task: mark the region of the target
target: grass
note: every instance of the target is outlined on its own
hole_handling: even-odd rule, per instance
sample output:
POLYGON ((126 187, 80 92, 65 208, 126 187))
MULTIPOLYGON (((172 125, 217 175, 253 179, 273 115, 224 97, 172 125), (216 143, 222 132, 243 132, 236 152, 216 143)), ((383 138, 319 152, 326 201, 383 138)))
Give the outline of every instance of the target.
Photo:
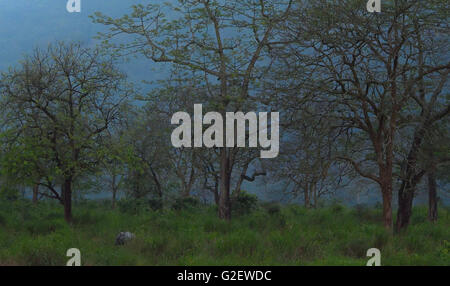
POLYGON ((105 203, 89 202, 74 206, 74 223, 71 227, 64 222, 61 206, 48 202, 40 202, 37 206, 25 201, 13 202, 0 202, 0 265, 65 265, 67 248, 79 248, 83 265, 363 265, 367 263, 366 250, 373 247, 381 249, 381 265, 450 265, 450 208, 440 208, 440 220, 433 225, 426 220, 427 209, 423 207, 415 207, 410 228, 405 233, 394 235, 387 233, 382 226, 380 209, 363 207, 349 208, 338 205, 317 209, 306 209, 293 205, 284 206, 278 212, 260 207, 249 214, 234 217, 230 223, 217 219, 214 208, 205 206, 181 210, 166 209, 157 211, 147 210, 132 214, 118 210, 111 210, 105 203), (130 231, 136 234, 136 239, 124 246, 114 246, 115 236, 121 231, 130 231))

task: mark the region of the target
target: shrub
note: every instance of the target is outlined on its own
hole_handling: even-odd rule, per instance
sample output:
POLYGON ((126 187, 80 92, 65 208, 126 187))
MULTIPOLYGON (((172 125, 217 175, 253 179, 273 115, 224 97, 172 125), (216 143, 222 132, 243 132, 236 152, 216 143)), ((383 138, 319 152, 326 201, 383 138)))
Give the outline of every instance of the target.
POLYGON ((265 212, 259 212, 259 211, 252 213, 248 218, 247 224, 250 229, 252 229, 262 231, 270 228, 271 225, 267 224, 270 220, 270 216, 265 212))
POLYGON ((440 249, 439 254, 443 261, 450 261, 450 242, 446 240, 444 240, 440 249))
POLYGON ((67 239, 68 237, 62 233, 53 233, 47 236, 39 236, 35 239, 25 239, 17 246, 18 248, 17 250, 21 259, 25 265, 36 266, 62 266, 66 261, 66 257, 65 255, 68 248, 67 239))
POLYGON ((120 212, 136 215, 141 213, 150 209, 148 202, 144 199, 126 199, 118 201, 118 205, 120 212))
POLYGON ((386 245, 388 244, 389 240, 389 235, 383 228, 382 230, 377 232, 374 236, 374 241, 373 243, 375 248, 381 249, 386 245))
POLYGON ((3 214, 0 213, 0 226, 5 226, 7 221, 3 214))
POLYGON ((270 202, 268 203, 262 203, 261 206, 266 210, 268 214, 272 216, 279 215, 281 212, 281 207, 279 203, 274 202, 270 202))
POLYGON ((51 220, 49 221, 36 218, 36 219, 28 221, 26 221, 24 226, 31 235, 45 235, 54 232, 58 229, 61 229, 66 227, 66 225, 63 219, 59 219, 51 220))
POLYGON ((81 211, 77 210, 75 210, 74 215, 74 223, 78 225, 84 225, 88 226, 90 225, 94 225, 99 221, 100 221, 104 220, 105 216, 105 214, 104 213, 94 209, 82 209, 81 211))
POLYGON ((230 231, 231 227, 230 224, 223 220, 220 220, 216 218, 207 218, 204 223, 203 226, 203 230, 208 233, 215 232, 219 233, 224 234, 230 231))
POLYGON ((155 211, 160 210, 162 210, 164 205, 162 199, 158 198, 156 199, 149 199, 148 202, 150 208, 155 211))
POLYGON ((241 191, 237 197, 233 198, 231 203, 232 205, 232 211, 234 215, 243 215, 248 214, 257 209, 258 207, 258 199, 256 195, 250 194, 244 191, 241 191))
POLYGON ((374 206, 375 209, 381 210, 383 207, 382 203, 378 201, 377 201, 374 206))
POLYGON ((361 217, 361 216, 365 217, 369 215, 369 211, 370 211, 367 205, 363 204, 357 204, 356 206, 355 204, 354 210, 357 217, 361 217))
POLYGON ((2 187, 0 190, 0 200, 11 201, 16 201, 19 199, 20 195, 18 190, 13 188, 6 187, 2 187))
POLYGON ((364 204, 357 204, 354 208, 354 213, 356 218, 362 221, 380 222, 382 218, 378 213, 378 212, 371 210, 368 205, 364 204))
POLYGON ((365 257, 366 253, 367 250, 372 247, 372 246, 368 240, 368 239, 361 237, 351 237, 341 243, 341 251, 344 255, 356 258, 360 258, 365 257))
POLYGON ((172 205, 172 209, 175 210, 179 210, 192 209, 200 206, 200 201, 195 198, 191 197, 186 197, 184 198, 177 198, 172 205))
POLYGON ((260 237, 259 237, 257 232, 249 229, 240 229, 236 231, 220 237, 215 241, 215 254, 219 256, 219 257, 229 255, 235 255, 239 257, 246 257, 250 256, 255 255, 261 243, 260 237))
POLYGON ((344 209, 344 207, 339 203, 334 203, 331 207, 331 211, 334 213, 341 213, 344 209))
POLYGON ((285 206, 285 209, 287 213, 289 213, 294 216, 302 216, 306 213, 306 209, 305 208, 298 205, 292 204, 285 206))

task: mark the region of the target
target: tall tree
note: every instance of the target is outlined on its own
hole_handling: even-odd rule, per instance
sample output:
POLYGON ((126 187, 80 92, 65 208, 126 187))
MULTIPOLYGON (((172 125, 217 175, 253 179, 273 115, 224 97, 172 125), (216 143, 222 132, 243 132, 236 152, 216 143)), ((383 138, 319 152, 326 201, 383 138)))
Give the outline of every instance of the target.
MULTIPOLYGON (((438 97, 445 81, 449 66, 445 58, 420 64, 420 45, 418 45, 416 23, 432 15, 445 5, 442 1, 433 1, 425 3, 421 1, 394 1, 390 3, 383 3, 383 13, 367 14, 363 1, 350 0, 337 2, 324 0, 304 3, 303 8, 293 15, 286 28, 280 34, 283 43, 289 43, 289 48, 277 49, 277 42, 270 45, 277 52, 282 64, 301 70, 291 75, 298 75, 298 81, 302 84, 301 89, 314 102, 328 103, 327 116, 334 122, 333 126, 349 135, 346 141, 346 152, 336 158, 349 163, 362 176, 371 180, 379 185, 383 202, 383 216, 385 228, 391 229, 393 225, 392 207, 393 181, 396 169, 395 161, 397 141, 402 139, 398 137, 398 131, 409 121, 413 95, 425 78, 437 77, 434 87, 429 88, 432 94, 434 89, 438 97)), ((432 43, 432 33, 422 33, 422 42, 432 43)), ((442 17, 434 17, 434 28, 444 24, 442 17)), ((440 111, 433 110, 431 118, 448 112, 448 107, 440 111)))
MULTIPOLYGON (((154 4, 133 6, 133 13, 116 19, 97 13, 94 18, 95 22, 107 25, 111 31, 100 35, 108 45, 111 39, 123 34, 131 36, 132 40, 127 43, 116 46, 118 50, 128 53, 139 53, 155 62, 171 64, 199 74, 204 79, 203 84, 211 99, 215 100, 217 111, 224 115, 227 110, 239 109, 250 97, 250 87, 264 71, 260 68, 267 43, 276 36, 273 29, 288 16, 293 1, 258 1, 254 0, 236 1, 204 0, 179 1, 175 4, 162 7, 154 4), (164 15, 167 10, 169 16, 164 15)), ((236 149, 222 147, 220 151, 220 172, 218 217, 229 220, 231 216, 230 188, 236 149)))
POLYGON ((409 54, 411 61, 408 67, 414 70, 416 79, 408 90, 410 99, 410 112, 406 111, 409 123, 414 129, 412 135, 402 140, 408 141, 409 149, 408 154, 403 160, 400 173, 401 185, 398 191, 398 206, 396 226, 397 231, 407 228, 409 224, 416 187, 424 175, 428 172, 428 177, 432 179, 436 166, 432 163, 420 166, 420 153, 429 153, 429 162, 433 162, 432 154, 438 150, 430 150, 434 130, 441 122, 449 120, 450 112, 450 104, 448 99, 445 95, 448 90, 448 77, 450 70, 450 66, 446 57, 448 46, 448 19, 443 10, 446 4, 441 1, 414 2, 409 4, 408 11, 403 17, 407 19, 405 27, 411 32, 407 34, 413 42, 408 46, 411 50, 409 54))
POLYGON ((64 207, 64 214, 67 222, 72 222, 72 201, 73 185, 76 179, 95 168, 103 158, 102 153, 97 151, 102 148, 102 138, 106 135, 106 131, 119 119, 121 107, 130 93, 123 74, 114 66, 114 60, 110 57, 104 56, 98 48, 93 50, 83 47, 77 43, 60 43, 49 46, 47 50, 37 50, 31 55, 26 57, 17 67, 2 75, 1 84, 2 103, 10 119, 7 126, 10 130, 17 132, 18 136, 25 133, 31 133, 38 136, 39 146, 45 150, 45 159, 53 162, 55 168, 52 173, 47 173, 43 176, 53 181, 45 186, 51 191, 52 197, 59 200, 64 207), (59 193, 55 188, 56 183, 61 186, 59 193))

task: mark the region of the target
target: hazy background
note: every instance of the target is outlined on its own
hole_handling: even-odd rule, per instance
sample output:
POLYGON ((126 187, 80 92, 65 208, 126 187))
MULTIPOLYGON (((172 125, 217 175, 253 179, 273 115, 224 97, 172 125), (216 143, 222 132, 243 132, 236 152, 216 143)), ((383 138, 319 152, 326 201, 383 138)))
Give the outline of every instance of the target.
MULTIPOLYGON (((14 65, 35 47, 45 47, 50 43, 57 41, 80 41, 88 46, 94 46, 99 43, 93 37, 99 32, 106 28, 102 25, 94 24, 89 16, 98 11, 111 16, 120 16, 131 10, 130 5, 150 2, 143 0, 82 0, 82 13, 69 13, 66 9, 67 0, 1 0, 0 5, 0 70, 4 71, 10 66, 14 65)), ((132 80, 139 84, 143 80, 155 80, 163 77, 164 73, 159 70, 163 68, 143 59, 131 59, 129 63, 124 63, 123 68, 132 80), (154 72, 157 67, 159 72, 154 72)))

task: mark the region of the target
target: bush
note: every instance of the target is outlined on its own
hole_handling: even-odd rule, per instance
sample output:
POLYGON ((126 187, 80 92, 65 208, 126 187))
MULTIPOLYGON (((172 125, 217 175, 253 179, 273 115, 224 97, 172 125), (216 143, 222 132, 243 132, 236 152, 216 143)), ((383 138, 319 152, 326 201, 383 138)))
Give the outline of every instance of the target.
POLYGON ((0 190, 0 200, 11 201, 16 201, 20 198, 20 194, 18 190, 16 189, 11 188, 7 187, 2 187, 0 190))
POLYGON ((378 222, 382 221, 382 216, 379 214, 380 210, 376 210, 370 209, 368 205, 364 204, 357 204, 354 208, 354 213, 356 218, 362 221, 365 221, 378 222))
POLYGON ((381 230, 374 235, 374 239, 373 243, 375 248, 382 249, 387 245, 389 241, 389 237, 388 233, 384 231, 384 229, 381 230))
POLYGON ((76 225, 83 225, 87 226, 96 224, 98 221, 102 221, 105 217, 105 213, 99 211, 94 209, 83 209, 81 210, 75 210, 74 212, 74 216, 73 220, 76 225))
POLYGON ((66 227, 66 225, 63 219, 58 219, 47 221, 49 220, 43 220, 36 218, 36 219, 29 221, 25 222, 24 226, 26 229, 30 234, 35 236, 40 235, 44 235, 52 233, 59 229, 62 229, 66 227))
POLYGON ((440 249, 439 254, 441 258, 445 261, 450 261, 450 242, 446 240, 444 240, 440 249))
POLYGON ((203 226, 203 230, 207 233, 215 232, 219 233, 224 234, 230 231, 231 227, 230 224, 223 220, 218 219, 216 218, 212 218, 208 217, 204 222, 203 226))
POLYGON ((118 201, 118 205, 120 212, 136 215, 149 210, 150 208, 147 201, 144 199, 126 199, 118 201))
POLYGON ((372 246, 368 240, 368 239, 361 237, 349 237, 348 239, 340 243, 341 250, 342 254, 346 255, 347 256, 357 258, 361 258, 365 257, 367 250, 372 247, 372 246))
POLYGON ((155 211, 160 210, 162 210, 164 205, 162 199, 158 198, 159 199, 149 199, 148 202, 150 208, 155 211))
POLYGON ((331 205, 331 211, 334 213, 341 213, 344 209, 344 207, 339 203, 335 203, 331 205))
POLYGON ((266 210, 268 214, 272 216, 279 215, 281 212, 281 207, 279 203, 274 202, 271 202, 267 203, 263 203, 261 204, 262 208, 266 210))
POLYGON ((34 239, 24 239, 15 246, 15 252, 16 250, 20 259, 24 265, 35 266, 63 266, 67 259, 65 255, 70 243, 70 232, 62 232, 60 233, 53 233, 46 236, 39 236, 34 239))
POLYGON ((191 197, 187 197, 185 198, 177 198, 172 205, 172 209, 175 210, 179 210, 192 209, 200 206, 200 201, 195 198, 191 197))
POLYGON ((256 195, 250 194, 244 191, 241 191, 237 197, 233 198, 231 202, 232 206, 232 211, 234 215, 243 215, 248 214, 257 209, 258 207, 258 199, 256 195))
POLYGON ((4 226, 6 225, 7 221, 3 214, 0 213, 0 226, 4 226))

